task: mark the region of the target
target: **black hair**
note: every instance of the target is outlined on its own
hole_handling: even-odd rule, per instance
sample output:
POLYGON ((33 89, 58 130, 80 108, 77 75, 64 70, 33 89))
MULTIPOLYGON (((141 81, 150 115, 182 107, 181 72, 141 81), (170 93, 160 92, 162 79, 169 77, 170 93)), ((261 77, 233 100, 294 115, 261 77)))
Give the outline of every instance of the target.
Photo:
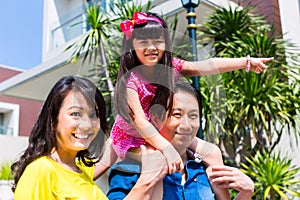
POLYGON ((159 19, 162 22, 160 23, 156 21, 148 20, 147 23, 140 25, 134 25, 134 29, 131 36, 127 41, 125 35, 123 40, 122 53, 118 75, 118 80, 116 85, 114 103, 116 111, 129 123, 132 119, 134 114, 128 103, 127 99, 126 90, 127 81, 131 73, 141 67, 143 67, 136 55, 135 51, 133 47, 133 39, 137 38, 138 39, 151 39, 160 38, 162 35, 165 39, 166 49, 163 55, 162 59, 155 68, 156 80, 149 82, 161 90, 164 90, 167 95, 169 95, 169 90, 167 89, 172 89, 174 84, 174 71, 172 63, 171 40, 169 31, 166 22, 158 15, 154 13, 148 12, 144 12, 147 16, 159 19))
POLYGON ((150 106, 150 115, 154 114, 155 115, 159 117, 161 121, 164 121, 166 116, 165 113, 169 113, 167 117, 170 117, 171 113, 170 111, 173 109, 173 99, 175 94, 180 91, 187 93, 195 97, 198 103, 199 109, 200 112, 201 108, 201 99, 200 92, 193 86, 189 83, 185 81, 178 81, 175 85, 173 91, 170 91, 171 95, 169 97, 165 95, 163 90, 157 90, 157 91, 150 106))

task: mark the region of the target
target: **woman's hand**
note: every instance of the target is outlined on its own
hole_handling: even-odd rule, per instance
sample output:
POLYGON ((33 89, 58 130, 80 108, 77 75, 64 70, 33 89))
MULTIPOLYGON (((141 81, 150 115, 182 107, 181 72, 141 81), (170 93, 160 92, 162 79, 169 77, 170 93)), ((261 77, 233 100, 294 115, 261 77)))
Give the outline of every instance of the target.
POLYGON ((184 166, 181 157, 177 151, 173 146, 174 145, 169 144, 168 146, 161 150, 162 154, 165 156, 168 166, 168 170, 169 174, 171 174, 175 172, 178 172, 184 169, 184 166))
POLYGON ((252 194, 254 191, 254 184, 250 177, 249 177, 241 171, 238 169, 234 167, 224 166, 212 166, 212 170, 209 175, 211 183, 212 184, 222 188, 231 188, 237 190, 239 193, 236 199, 251 199, 252 194))
POLYGON ((168 169, 167 163, 165 158, 159 150, 154 150, 153 147, 149 146, 147 148, 143 145, 141 145, 141 157, 142 169, 141 174, 137 182, 130 192, 126 197, 125 200, 137 200, 144 199, 142 200, 162 199, 163 191, 163 179, 167 173, 168 169))
POLYGON ((141 151, 142 157, 141 161, 142 165, 142 169, 140 178, 142 178, 150 182, 154 185, 156 182, 162 179, 166 176, 168 169, 167 163, 165 158, 162 153, 158 150, 154 150, 153 147, 149 146, 147 148, 143 145, 141 145, 141 151))

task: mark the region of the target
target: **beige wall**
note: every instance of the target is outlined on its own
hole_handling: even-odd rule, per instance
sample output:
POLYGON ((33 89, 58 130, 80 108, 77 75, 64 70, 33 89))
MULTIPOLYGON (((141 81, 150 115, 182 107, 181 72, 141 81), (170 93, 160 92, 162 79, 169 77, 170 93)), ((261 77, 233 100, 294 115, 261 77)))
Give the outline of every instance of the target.
POLYGON ((27 143, 28 137, 19 137, 4 135, 0 135, 0 163, 8 161, 13 161, 17 159, 21 152, 25 150, 27 146, 27 143))

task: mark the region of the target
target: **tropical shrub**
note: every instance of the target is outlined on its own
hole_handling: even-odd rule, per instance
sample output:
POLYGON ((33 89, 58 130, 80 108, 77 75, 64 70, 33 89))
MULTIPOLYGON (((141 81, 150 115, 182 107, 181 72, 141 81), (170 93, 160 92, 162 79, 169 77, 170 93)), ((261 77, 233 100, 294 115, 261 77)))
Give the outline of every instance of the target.
POLYGON ((300 56, 296 52, 296 48, 291 42, 282 40, 282 35, 278 34, 276 35, 273 28, 266 22, 262 16, 252 14, 254 7, 234 7, 226 8, 216 9, 209 15, 208 20, 201 25, 200 44, 203 46, 214 42, 214 48, 211 52, 211 56, 222 57, 244 57, 247 55, 254 57, 275 57, 274 61, 267 63, 269 69, 260 74, 256 74, 252 72, 246 73, 245 70, 239 70, 232 72, 214 76, 201 78, 201 91, 203 99, 203 114, 205 121, 204 132, 207 138, 214 142, 218 141, 228 162, 237 165, 244 160, 245 155, 254 155, 258 151, 263 151, 272 152, 281 139, 284 130, 288 130, 288 134, 294 134, 298 139, 299 133, 299 120, 300 102, 299 89, 300 85, 299 76, 300 56))
POLYGON ((252 177, 255 183, 255 191, 252 199, 267 199, 273 200, 282 198, 283 199, 290 199, 288 195, 300 198, 300 193, 297 189, 300 185, 300 178, 297 178, 297 175, 300 171, 300 167, 296 167, 291 164, 292 160, 287 158, 281 158, 280 153, 273 154, 272 156, 266 152, 261 153, 257 152, 256 156, 251 156, 250 158, 246 158, 249 164, 247 165, 242 163, 243 171, 251 177, 252 177))

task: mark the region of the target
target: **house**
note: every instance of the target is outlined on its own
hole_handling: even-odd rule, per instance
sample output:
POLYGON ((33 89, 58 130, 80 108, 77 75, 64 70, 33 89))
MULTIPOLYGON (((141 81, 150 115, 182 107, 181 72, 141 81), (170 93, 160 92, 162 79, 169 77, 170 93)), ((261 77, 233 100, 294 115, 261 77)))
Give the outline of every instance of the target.
MULTIPOLYGON (((10 161, 25 148, 27 137, 23 136, 28 136, 32 128, 41 108, 43 102, 41 100, 37 100, 14 96, 10 96, 5 94, 0 94, 0 151, 4 153, 0 153, 0 164, 4 161, 10 161)), ((12 77, 17 77, 23 73, 23 71, 19 69, 13 68, 8 66, 0 65, 0 84, 12 77)))
MULTIPOLYGON (((78 39, 81 35, 87 31, 87 27, 83 24, 72 28, 69 26, 84 19, 83 10, 84 1, 54 0, 44 0, 43 40, 42 64, 24 72, 11 70, 12 75, 8 76, 2 80, 0 87, 0 125, 5 125, 6 115, 2 113, 8 112, 12 113, 14 121, 11 126, 11 132, 7 132, 8 136, 0 135, 0 161, 7 152, 14 152, 15 145, 12 140, 18 138, 15 136, 28 136, 34 120, 43 101, 54 83, 63 76, 70 75, 79 75, 83 76, 89 74, 89 70, 93 70, 93 67, 88 65, 81 67, 81 60, 75 64, 71 64, 67 62, 71 54, 70 51, 64 51, 67 46, 78 39), (9 145, 2 149, 3 143, 9 143, 9 145), (30 116, 27 112, 31 111, 30 116)), ((266 0, 262 1, 256 0, 243 0, 240 2, 244 5, 249 2, 260 2, 260 8, 259 13, 268 15, 268 20, 275 25, 277 32, 286 33, 283 39, 290 39, 300 47, 300 0, 266 0)), ((152 4, 156 6, 151 11, 158 13, 162 13, 168 16, 178 15, 178 31, 182 33, 186 30, 187 23, 186 16, 186 10, 183 8, 180 0, 152 0, 152 4)), ((194 9, 197 15, 196 24, 202 22, 212 9, 216 7, 227 6, 239 1, 217 0, 202 0, 199 6, 194 9)), ((105 0, 101 0, 103 6, 108 6, 105 0)), ((9 158, 13 159, 17 156, 15 154, 9 158)), ((300 156, 297 160, 300 167, 300 156)), ((147 1, 143 0, 138 2, 144 3, 147 1)), ((0 79, 2 76, 2 71, 0 71, 0 79)))

